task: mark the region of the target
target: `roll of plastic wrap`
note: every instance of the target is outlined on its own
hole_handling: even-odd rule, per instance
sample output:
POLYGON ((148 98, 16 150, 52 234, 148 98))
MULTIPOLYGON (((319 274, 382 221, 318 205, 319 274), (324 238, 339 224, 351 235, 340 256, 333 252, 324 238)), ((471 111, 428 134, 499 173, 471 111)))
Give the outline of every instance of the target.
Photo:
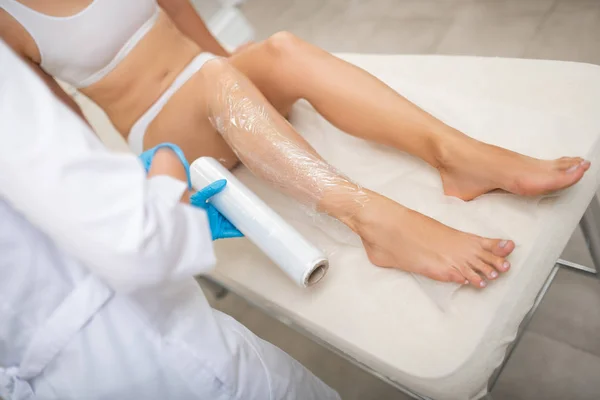
POLYGON ((193 162, 190 168, 191 178, 193 187, 198 190, 220 179, 225 179, 229 182, 223 191, 211 198, 210 202, 250 240, 259 248, 279 267, 300 286, 307 287, 317 283, 325 274, 329 265, 328 260, 322 252, 307 240, 295 229, 284 220, 216 160, 208 157, 202 157, 193 162))

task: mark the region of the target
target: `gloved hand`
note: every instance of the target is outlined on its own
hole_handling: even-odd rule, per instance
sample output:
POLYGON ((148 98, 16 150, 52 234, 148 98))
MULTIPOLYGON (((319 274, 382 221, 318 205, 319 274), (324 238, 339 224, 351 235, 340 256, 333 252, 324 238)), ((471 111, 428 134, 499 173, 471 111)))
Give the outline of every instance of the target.
POLYGON ((190 168, 188 163, 183 152, 177 145, 170 143, 162 143, 150 149, 145 151, 139 155, 139 159, 140 159, 145 169, 146 173, 148 173, 150 169, 155 153, 161 148, 169 148, 177 155, 184 167, 186 172, 188 187, 190 189, 192 188, 189 168, 190 168))
MULTIPOLYGON (((200 207, 206 211, 208 218, 213 240, 226 238, 243 237, 244 235, 223 215, 211 204, 207 200, 219 193, 225 188, 227 181, 223 179, 212 183, 203 189, 190 196, 190 205, 200 207)), ((166 147, 174 151, 182 163, 186 172, 188 183, 188 187, 192 189, 190 174, 189 169, 189 165, 182 151, 178 146, 171 143, 163 143, 152 148, 142 153, 139 157, 147 173, 148 172, 155 154, 158 149, 166 147)))
POLYGON ((190 205, 203 208, 207 213, 213 241, 219 239, 228 238, 243 237, 244 235, 222 214, 208 201, 210 198, 219 193, 224 189, 227 183, 228 182, 224 179, 216 181, 190 196, 190 205))

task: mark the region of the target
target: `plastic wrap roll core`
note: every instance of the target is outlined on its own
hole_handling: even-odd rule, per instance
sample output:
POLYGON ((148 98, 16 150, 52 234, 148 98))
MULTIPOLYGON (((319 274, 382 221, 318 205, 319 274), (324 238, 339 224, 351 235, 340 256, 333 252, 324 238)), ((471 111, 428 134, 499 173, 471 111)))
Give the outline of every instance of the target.
POLYGON ((307 287, 316 283, 323 278, 329 266, 328 260, 322 252, 307 240, 216 160, 209 157, 202 157, 193 162, 190 169, 192 184, 194 188, 198 190, 220 179, 226 179, 228 183, 223 191, 211 198, 210 202, 281 269, 301 287, 307 287))

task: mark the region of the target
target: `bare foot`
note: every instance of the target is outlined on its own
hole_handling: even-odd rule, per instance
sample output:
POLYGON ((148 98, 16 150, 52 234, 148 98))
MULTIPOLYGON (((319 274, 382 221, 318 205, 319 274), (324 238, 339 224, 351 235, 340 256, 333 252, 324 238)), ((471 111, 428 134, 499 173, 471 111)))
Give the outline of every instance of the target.
POLYGON ((466 200, 470 200, 495 189, 501 189, 516 194, 526 196, 534 196, 546 194, 566 188, 573 185, 579 181, 590 167, 590 163, 578 157, 565 157, 555 160, 541 160, 529 157, 495 146, 487 144, 462 136, 444 146, 440 163, 437 167, 441 175, 445 194, 466 200))
POLYGON ((500 273, 505 272, 511 267, 506 258, 514 249, 514 243, 508 240, 483 238, 455 230, 432 219, 402 206, 384 197, 375 194, 361 212, 357 232, 361 237, 370 260, 373 264, 383 267, 392 267, 406 271, 424 275, 435 280, 463 284, 469 283, 478 288, 487 287, 487 280, 496 279, 500 273))

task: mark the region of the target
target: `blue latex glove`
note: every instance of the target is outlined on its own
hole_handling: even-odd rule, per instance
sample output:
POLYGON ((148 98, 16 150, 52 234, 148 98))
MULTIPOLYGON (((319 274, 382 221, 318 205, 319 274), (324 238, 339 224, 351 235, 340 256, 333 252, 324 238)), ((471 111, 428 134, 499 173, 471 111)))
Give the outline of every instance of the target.
POLYGON ((141 160, 147 174, 151 166, 151 164, 156 152, 161 148, 169 148, 176 154, 183 165, 185 169, 187 178, 188 188, 190 189, 192 188, 190 174, 190 167, 187 161, 183 152, 177 145, 170 143, 162 143, 140 154, 139 159, 141 160))
POLYGON ((224 178, 220 180, 216 181, 195 193, 190 198, 190 205, 202 208, 207 212, 208 218, 213 241, 219 239, 240 237, 244 236, 235 226, 208 201, 210 198, 219 193, 226 187, 227 182, 224 178))
MULTIPOLYGON (((206 211, 208 218, 213 240, 226 238, 243 237, 244 235, 223 215, 211 204, 207 200, 219 193, 225 188, 227 181, 223 179, 215 182, 195 193, 190 198, 190 205, 200 207, 206 211)), ((177 145, 170 143, 162 143, 142 153, 139 157, 147 173, 148 172, 155 154, 158 149, 166 147, 174 151, 182 163, 186 172, 188 183, 188 187, 192 189, 189 167, 189 165, 182 151, 177 145)))

